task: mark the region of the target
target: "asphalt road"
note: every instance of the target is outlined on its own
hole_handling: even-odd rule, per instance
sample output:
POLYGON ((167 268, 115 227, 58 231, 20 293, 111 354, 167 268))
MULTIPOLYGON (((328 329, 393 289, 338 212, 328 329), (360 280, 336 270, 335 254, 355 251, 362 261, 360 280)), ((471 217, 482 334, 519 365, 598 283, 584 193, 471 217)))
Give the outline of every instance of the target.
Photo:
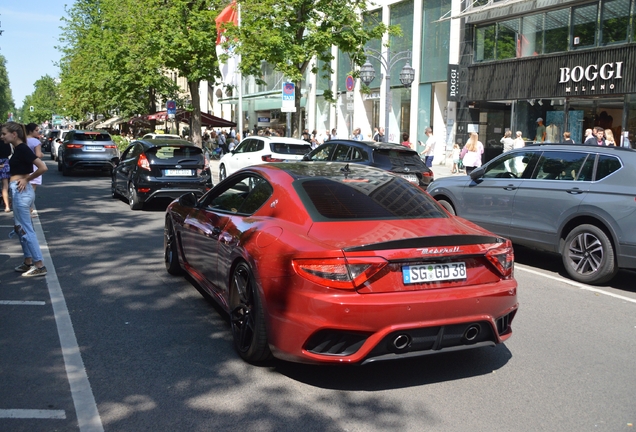
POLYGON ((623 272, 607 287, 589 287, 565 279, 558 257, 516 249, 520 309, 513 324, 514 335, 505 345, 361 367, 317 367, 274 361, 259 368, 242 362, 233 350, 228 319, 186 279, 167 275, 163 267, 162 242, 165 201, 141 212, 132 212, 125 202, 110 198, 110 179, 106 176, 85 175, 63 178, 51 161, 46 161, 50 169, 36 195, 48 277, 25 280, 12 270, 22 260, 18 241, 6 237, 12 226, 11 214, 0 214, 0 281, 0 431, 437 431, 632 431, 636 422, 636 301, 633 272, 623 272))

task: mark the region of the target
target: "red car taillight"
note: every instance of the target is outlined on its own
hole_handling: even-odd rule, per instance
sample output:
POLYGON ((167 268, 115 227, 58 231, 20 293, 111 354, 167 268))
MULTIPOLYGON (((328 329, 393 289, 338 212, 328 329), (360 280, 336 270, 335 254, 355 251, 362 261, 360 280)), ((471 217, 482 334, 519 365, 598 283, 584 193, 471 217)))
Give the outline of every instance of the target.
POLYGON ((66 147, 69 148, 81 148, 84 146, 80 144, 67 144, 66 147))
POLYGON ((104 145, 104 148, 111 149, 115 149, 116 147, 116 145, 104 145))
POLYGON ((304 259, 292 260, 293 267, 297 274, 310 281, 320 285, 332 288, 352 290, 364 283, 388 264, 385 259, 374 257, 365 257, 361 258, 352 258, 304 259))
POLYGON ((432 176, 432 172, 430 171, 424 171, 426 172, 422 172, 422 174, 424 177, 428 177, 432 176))
POLYGON ((284 162, 284 159, 276 158, 274 158, 270 155, 264 155, 260 158, 265 162, 284 162))
POLYGON ((141 154, 139 157, 137 165, 142 169, 150 171, 151 170, 149 162, 145 154, 141 154))
POLYGON ((514 254, 512 245, 510 241, 506 241, 504 244, 490 250, 486 254, 487 259, 493 264, 505 279, 509 279, 513 277, 514 261, 514 254))

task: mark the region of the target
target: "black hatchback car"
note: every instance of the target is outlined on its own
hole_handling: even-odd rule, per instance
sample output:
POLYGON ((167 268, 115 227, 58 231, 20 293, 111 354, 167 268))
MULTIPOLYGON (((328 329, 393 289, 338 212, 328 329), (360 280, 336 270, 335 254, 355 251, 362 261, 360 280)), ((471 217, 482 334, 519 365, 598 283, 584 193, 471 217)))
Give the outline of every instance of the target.
POLYGON ((426 166, 417 152, 400 144, 369 141, 362 141, 335 139, 321 145, 303 157, 304 161, 327 161, 356 163, 376 167, 391 172, 425 188, 433 181, 434 177, 432 170, 426 166))
POLYGON ((202 149, 187 141, 174 139, 148 139, 133 142, 123 153, 113 172, 111 189, 113 198, 123 197, 127 199, 132 210, 138 210, 143 208, 144 203, 156 198, 177 198, 185 193, 192 192, 199 196, 206 192, 209 180, 206 170, 205 161, 202 149))

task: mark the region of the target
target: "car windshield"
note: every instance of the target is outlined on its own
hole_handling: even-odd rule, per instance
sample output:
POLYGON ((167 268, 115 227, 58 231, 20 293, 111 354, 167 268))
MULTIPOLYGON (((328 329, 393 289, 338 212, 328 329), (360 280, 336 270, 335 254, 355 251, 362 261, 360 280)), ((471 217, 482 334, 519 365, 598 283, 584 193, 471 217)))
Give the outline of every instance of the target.
POLYGON ((73 138, 74 140, 83 141, 111 141, 111 139, 110 135, 101 133, 93 133, 88 132, 84 133, 76 133, 73 138))
POLYGON ((358 220, 443 218, 447 216, 432 199, 422 190, 408 181, 399 177, 385 176, 383 181, 376 181, 374 177, 360 178, 328 178, 308 179, 295 182, 296 189, 303 199, 310 214, 315 221, 326 220, 358 220))
POLYGON ((309 144, 305 145, 301 144, 279 143, 270 143, 270 147, 273 152, 280 154, 299 155, 303 155, 311 151, 311 147, 309 144))

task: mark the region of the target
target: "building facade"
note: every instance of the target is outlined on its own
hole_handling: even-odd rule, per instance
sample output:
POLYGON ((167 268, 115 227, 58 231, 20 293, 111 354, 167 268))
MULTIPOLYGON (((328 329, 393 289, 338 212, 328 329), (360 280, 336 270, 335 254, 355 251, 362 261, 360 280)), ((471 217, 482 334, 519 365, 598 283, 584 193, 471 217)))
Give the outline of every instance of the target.
POLYGON ((636 26, 634 22, 636 2, 631 0, 566 1, 560 0, 526 0, 511 2, 493 2, 467 10, 457 15, 464 21, 459 68, 460 76, 458 106, 457 139, 461 141, 472 131, 477 131, 486 148, 488 159, 501 152, 500 140, 506 129, 521 131, 527 141, 541 141, 542 137, 537 135, 537 119, 542 119, 547 131, 546 142, 563 141, 563 133, 568 131, 575 142, 583 143, 585 130, 598 126, 612 130, 618 145, 633 143, 636 124, 636 26))

